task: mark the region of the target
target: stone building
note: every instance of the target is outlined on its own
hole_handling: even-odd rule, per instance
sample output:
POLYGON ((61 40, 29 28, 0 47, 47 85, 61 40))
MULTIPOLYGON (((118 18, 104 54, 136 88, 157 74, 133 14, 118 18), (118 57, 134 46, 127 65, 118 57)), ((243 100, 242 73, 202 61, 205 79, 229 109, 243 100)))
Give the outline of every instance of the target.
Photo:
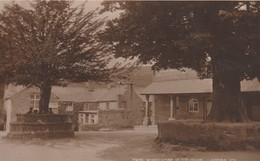
MULTIPOLYGON (((152 125, 162 121, 178 119, 203 119, 207 118, 212 106, 212 79, 206 79, 202 80, 198 79, 189 79, 187 80, 176 80, 156 81, 149 85, 142 93, 142 94, 146 96, 146 111, 145 120, 151 120, 152 125), (151 106, 148 105, 148 102, 152 102, 151 106), (149 108, 152 111, 149 115, 149 108)), ((241 81, 242 105, 249 117, 253 121, 260 121, 260 82, 256 79, 250 81, 241 81)))
MULTIPOLYGON (((130 73, 128 78, 123 80, 118 78, 110 84, 104 83, 102 84, 93 82, 89 83, 71 83, 66 87, 52 87, 51 101, 49 106, 53 109, 54 113, 69 114, 75 130, 78 130, 78 125, 86 127, 90 124, 94 125, 96 127, 105 127, 114 126, 123 127, 136 125, 142 123, 144 112, 145 97, 139 94, 146 86, 152 82, 153 72, 150 66, 144 66, 134 70, 130 73), (131 80, 135 85, 125 85, 131 80)), ((20 86, 9 85, 5 93, 5 110, 8 115, 9 122, 16 120, 16 114, 28 112, 30 107, 33 107, 37 111, 39 104, 39 89, 35 88, 27 88, 20 86)))
POLYGON ((93 94, 93 101, 86 103, 83 110, 79 112, 79 129, 82 131, 90 129, 109 128, 116 128, 131 127, 135 125, 139 125, 142 124, 143 114, 143 101, 138 95, 134 89, 134 87, 131 83, 127 85, 120 85, 112 86, 108 85, 108 88, 103 88, 95 89, 92 94, 93 94), (96 108, 93 106, 96 105, 96 108))

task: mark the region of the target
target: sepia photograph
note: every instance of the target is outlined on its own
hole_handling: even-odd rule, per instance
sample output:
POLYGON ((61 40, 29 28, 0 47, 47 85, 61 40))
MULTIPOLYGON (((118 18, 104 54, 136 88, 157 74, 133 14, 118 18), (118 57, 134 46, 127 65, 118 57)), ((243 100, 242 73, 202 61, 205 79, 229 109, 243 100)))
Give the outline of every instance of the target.
POLYGON ((147 0, 0 0, 0 161, 260 161, 260 1, 199 1, 191 0, 183 1, 169 0, 163 1, 147 0))

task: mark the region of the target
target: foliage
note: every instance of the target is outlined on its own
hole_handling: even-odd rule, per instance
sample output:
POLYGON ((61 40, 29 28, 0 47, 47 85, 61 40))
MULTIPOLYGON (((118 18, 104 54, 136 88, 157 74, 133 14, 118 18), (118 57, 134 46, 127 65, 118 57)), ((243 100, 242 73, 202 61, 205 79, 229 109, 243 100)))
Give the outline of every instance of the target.
POLYGON ((13 74, 12 80, 18 84, 27 85, 33 85, 39 87, 43 84, 54 85, 66 85, 69 81, 78 82, 91 80, 100 81, 108 80, 111 71, 107 67, 110 57, 102 51, 102 47, 97 41, 96 34, 100 29, 104 21, 96 19, 94 10, 85 14, 84 10, 85 4, 78 7, 73 7, 71 1, 49 1, 34 1, 29 9, 24 8, 16 4, 10 6, 6 6, 0 16, 0 24, 1 34, 5 39, 6 44, 4 47, 4 56, 12 59, 11 63, 6 63, 10 66, 5 70, 13 74))
POLYGON ((217 65, 221 69, 217 72, 222 74, 231 70, 238 72, 241 78, 252 78, 260 75, 259 69, 260 65, 259 48, 260 43, 259 39, 260 35, 259 20, 259 2, 104 2, 103 12, 110 11, 123 10, 119 17, 107 23, 108 27, 105 33, 101 35, 106 44, 110 44, 110 51, 114 53, 119 57, 138 57, 143 63, 155 63, 153 67, 157 69, 164 68, 172 68, 179 69, 185 67, 193 69, 201 73, 203 77, 209 77, 217 65))

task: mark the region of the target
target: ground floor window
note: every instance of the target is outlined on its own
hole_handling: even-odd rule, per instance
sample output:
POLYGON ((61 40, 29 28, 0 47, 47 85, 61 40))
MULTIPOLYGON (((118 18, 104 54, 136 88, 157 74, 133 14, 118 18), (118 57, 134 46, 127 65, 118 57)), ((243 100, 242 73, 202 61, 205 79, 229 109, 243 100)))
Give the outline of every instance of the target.
POLYGON ((97 124, 98 122, 98 117, 97 113, 80 113, 79 116, 80 116, 80 120, 81 124, 97 124))
POLYGON ((198 112, 199 110, 199 101, 197 99, 193 98, 191 99, 189 99, 188 104, 188 108, 189 112, 198 112))
POLYGON ((97 115, 93 114, 89 114, 88 117, 88 123, 91 124, 96 124, 97 122, 97 118, 96 120, 97 115))

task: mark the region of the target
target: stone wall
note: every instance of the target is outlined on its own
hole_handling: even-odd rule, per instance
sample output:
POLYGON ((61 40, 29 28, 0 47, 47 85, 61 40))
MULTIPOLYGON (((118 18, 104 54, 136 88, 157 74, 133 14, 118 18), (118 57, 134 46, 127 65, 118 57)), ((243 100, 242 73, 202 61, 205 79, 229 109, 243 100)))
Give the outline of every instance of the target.
POLYGON ((188 120, 185 121, 177 120, 175 121, 160 122, 158 125, 158 139, 164 142, 170 142, 176 144, 191 145, 198 146, 202 146, 206 147, 211 150, 229 150, 246 149, 252 147, 260 149, 260 122, 244 123, 204 123, 200 121, 188 120))
POLYGON ((98 123, 100 127, 112 127, 116 128, 129 127, 134 125, 133 120, 133 118, 131 118, 131 111, 119 110, 101 110, 99 111, 98 112, 98 123))
POLYGON ((143 121, 144 114, 143 107, 143 102, 141 98, 137 95, 134 89, 134 87, 129 85, 128 88, 125 93, 120 96, 118 100, 119 108, 125 108, 126 111, 132 111, 129 114, 129 118, 131 118, 134 125, 141 125, 143 121), (124 106, 126 107, 123 107, 124 106))
MULTIPOLYGON (((177 119, 197 119, 201 120, 206 118, 206 101, 210 99, 212 99, 212 94, 180 94, 178 95, 173 95, 175 99, 174 100, 175 111, 174 112, 174 118, 177 119), (188 100, 192 98, 196 98, 199 102, 199 111, 197 112, 189 112, 188 105, 188 100), (176 97, 179 97, 179 105, 177 110, 176 97)), ((260 93, 252 92, 246 92, 248 93, 243 93, 242 97, 243 99, 242 103, 243 102, 242 106, 244 106, 245 111, 248 115, 249 119, 253 121, 260 121, 260 93)), ((168 120, 170 116, 170 95, 155 95, 154 98, 154 110, 155 108, 154 115, 155 121, 152 123, 156 124, 159 122, 168 120)))
POLYGON ((80 131, 95 130, 97 130, 101 128, 107 128, 116 129, 132 127, 135 125, 135 121, 132 116, 133 115, 132 111, 124 110, 99 110, 98 113, 98 124, 90 124, 80 125, 80 131))
POLYGON ((205 107, 206 99, 210 98, 210 95, 196 94, 192 94, 194 95, 183 95, 179 96, 179 106, 180 106, 178 110, 176 110, 175 114, 175 118, 178 119, 204 119, 206 114, 205 107), (194 98, 198 100, 199 102, 199 111, 197 112, 189 112, 188 105, 188 101, 193 98, 194 98))
MULTIPOLYGON (((206 117, 205 104, 206 103, 205 101, 210 98, 210 94, 185 94, 181 95, 174 95, 174 107, 175 109, 174 114, 174 118, 177 119, 203 119, 206 117), (189 112, 188 105, 188 101, 192 98, 194 98, 198 100, 199 102, 199 111, 197 112, 189 112), (176 98, 176 97, 179 97, 179 104, 177 109, 176 98)), ((170 95, 155 95, 154 98, 155 114, 156 124, 159 122, 163 121, 167 121, 170 117, 170 95)))
POLYGON ((158 95, 157 97, 157 94, 154 98, 155 110, 155 118, 156 122, 154 123, 158 124, 156 123, 163 121, 167 121, 170 117, 170 96, 168 95, 158 95))
POLYGON ((17 122, 13 122, 12 121, 10 130, 7 135, 6 138, 15 139, 28 139, 39 138, 43 139, 56 138, 68 137, 72 137, 74 136, 74 132, 72 129, 72 124, 69 120, 67 115, 57 114, 17 114, 17 122))

